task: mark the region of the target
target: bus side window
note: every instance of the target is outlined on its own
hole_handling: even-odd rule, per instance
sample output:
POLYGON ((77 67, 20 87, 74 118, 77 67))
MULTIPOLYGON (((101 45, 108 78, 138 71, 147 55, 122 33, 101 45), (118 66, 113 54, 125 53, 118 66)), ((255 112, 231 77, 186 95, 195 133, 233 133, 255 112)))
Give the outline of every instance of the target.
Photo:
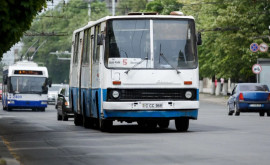
POLYGON ((99 44, 98 46, 97 39, 98 35, 100 32, 100 25, 97 25, 95 28, 95 32, 94 37, 95 35, 94 40, 94 52, 93 59, 93 63, 97 63, 99 60, 100 48, 99 50, 100 46, 99 44))
POLYGON ((73 63, 76 64, 77 64, 78 60, 78 56, 79 44, 79 34, 78 32, 75 36, 74 52, 73 57, 73 63))

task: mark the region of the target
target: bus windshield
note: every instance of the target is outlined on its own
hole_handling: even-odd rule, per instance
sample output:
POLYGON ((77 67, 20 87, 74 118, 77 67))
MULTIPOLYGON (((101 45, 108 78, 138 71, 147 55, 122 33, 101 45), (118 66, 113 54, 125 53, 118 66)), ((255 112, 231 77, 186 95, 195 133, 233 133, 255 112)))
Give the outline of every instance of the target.
POLYGON ((136 19, 132 20, 109 20, 108 24, 106 40, 106 44, 105 63, 108 68, 140 68, 163 69, 172 69, 176 68, 183 69, 189 69, 197 67, 196 40, 195 29, 195 24, 193 20, 185 19, 152 19, 154 20, 146 19, 136 19))
POLYGON ((40 94, 43 93, 47 93, 46 82, 46 78, 44 77, 17 77, 13 76, 15 77, 11 77, 10 86, 10 92, 13 93, 26 93, 24 94, 31 93, 36 93, 40 94))

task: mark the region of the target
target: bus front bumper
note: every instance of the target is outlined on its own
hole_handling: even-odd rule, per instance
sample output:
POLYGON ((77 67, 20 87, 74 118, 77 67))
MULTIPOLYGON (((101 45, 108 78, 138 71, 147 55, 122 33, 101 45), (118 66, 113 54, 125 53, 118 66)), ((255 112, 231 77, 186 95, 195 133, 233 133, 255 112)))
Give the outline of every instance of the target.
POLYGON ((13 108, 46 108, 47 106, 47 101, 27 101, 19 100, 21 101, 17 100, 8 100, 7 103, 8 103, 8 107, 13 108))
POLYGON ((180 117, 187 117, 193 119, 197 119, 199 106, 199 101, 142 101, 138 102, 104 102, 103 105, 103 118, 107 119, 136 118, 167 118, 172 119, 180 117))

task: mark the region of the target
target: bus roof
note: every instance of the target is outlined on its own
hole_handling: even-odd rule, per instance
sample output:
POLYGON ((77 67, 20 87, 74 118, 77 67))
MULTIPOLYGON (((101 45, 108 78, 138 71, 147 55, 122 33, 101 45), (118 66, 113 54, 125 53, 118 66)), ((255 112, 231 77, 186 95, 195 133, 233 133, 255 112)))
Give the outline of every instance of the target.
MULTIPOLYGON (((48 72, 46 67, 42 67, 38 66, 39 65, 31 61, 20 61, 12 65, 5 67, 4 68, 4 73, 8 72, 8 76, 15 76, 14 73, 15 70, 22 71, 42 71, 42 74, 38 75, 33 74, 29 73, 31 74, 24 73, 26 74, 22 74, 19 76, 33 76, 44 77, 48 77, 48 72)), ((17 74, 16 76, 18 76, 17 74)))
POLYGON ((86 25, 85 26, 75 30, 73 33, 76 33, 92 26, 96 24, 98 24, 107 20, 116 19, 145 19, 143 18, 150 19, 159 19, 157 18, 164 19, 190 19, 194 20, 194 17, 192 16, 187 16, 171 15, 125 15, 123 16, 107 16, 100 19, 96 21, 91 21, 86 25))

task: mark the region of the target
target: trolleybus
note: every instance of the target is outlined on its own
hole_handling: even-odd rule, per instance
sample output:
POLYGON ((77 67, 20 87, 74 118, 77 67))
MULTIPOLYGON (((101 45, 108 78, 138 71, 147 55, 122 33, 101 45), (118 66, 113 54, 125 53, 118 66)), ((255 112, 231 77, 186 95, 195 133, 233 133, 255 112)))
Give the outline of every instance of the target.
POLYGON ((124 16, 108 16, 100 19, 74 31, 72 42, 72 56, 70 66, 70 102, 75 115, 74 124, 86 127, 98 126, 102 131, 109 131, 113 125, 113 121, 128 122, 137 122, 139 126, 148 127, 153 127, 168 128, 170 120, 175 120, 175 126, 178 131, 187 131, 189 127, 189 119, 197 119, 199 106, 199 75, 198 66, 197 45, 201 42, 195 30, 195 22, 193 16, 173 15, 157 15, 135 14, 124 16))
POLYGON ((36 63, 29 61, 19 61, 13 65, 4 67, 3 72, 3 89, 2 104, 4 110, 21 109, 31 109, 34 111, 39 110, 44 111, 47 106, 48 80, 48 72, 46 67, 39 67, 36 63))

